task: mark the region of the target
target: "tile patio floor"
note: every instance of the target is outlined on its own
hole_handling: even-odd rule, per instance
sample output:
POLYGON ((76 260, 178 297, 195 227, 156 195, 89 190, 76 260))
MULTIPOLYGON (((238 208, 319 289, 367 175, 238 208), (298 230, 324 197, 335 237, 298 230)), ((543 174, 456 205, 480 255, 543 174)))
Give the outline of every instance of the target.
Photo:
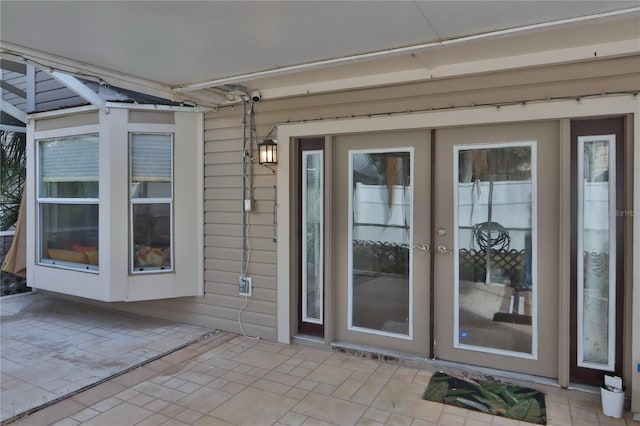
MULTIPOLYGON (((17 421, 14 425, 102 425, 106 426, 145 425, 427 425, 453 426, 524 425, 529 424, 426 401, 420 399, 432 373, 427 370, 353 356, 323 348, 313 348, 296 343, 287 345, 248 338, 229 333, 221 332, 132 371, 69 398, 17 421)), ((592 396, 558 389, 547 389, 547 413, 550 425, 566 426, 609 425, 634 425, 629 412, 624 419, 613 419, 603 416, 597 399, 592 396)))
POLYGON ((1 336, 0 343, 0 397, 1 415, 0 420, 4 421, 78 390, 186 344, 213 330, 201 327, 105 309, 56 298, 40 292, 0 298, 0 311, 1 336))
MULTIPOLYGON (((55 404, 18 421, 15 425, 102 425, 106 426, 149 425, 404 425, 476 426, 529 424, 421 400, 432 371, 410 367, 403 363, 376 361, 322 348, 315 348, 296 343, 288 345, 251 339, 222 331, 173 353, 55 404)), ((635 426, 628 411, 621 420, 602 416, 598 396, 553 388, 545 388, 549 424, 561 426, 623 425, 635 426)))

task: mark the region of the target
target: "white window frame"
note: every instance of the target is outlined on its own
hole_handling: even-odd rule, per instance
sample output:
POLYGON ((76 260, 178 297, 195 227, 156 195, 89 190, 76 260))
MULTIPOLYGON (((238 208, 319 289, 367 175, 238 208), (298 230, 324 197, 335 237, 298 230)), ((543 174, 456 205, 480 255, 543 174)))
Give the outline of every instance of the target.
POLYGON ((353 325, 353 249, 352 244, 348 252, 348 322, 347 326, 348 330, 406 340, 413 340, 414 324, 413 318, 414 308, 413 294, 414 290, 414 222, 414 215, 413 211, 415 200, 414 194, 415 190, 415 151, 413 147, 403 147, 397 148, 393 148, 349 150, 349 163, 348 167, 349 171, 348 188, 349 193, 348 198, 348 240, 350 244, 353 240, 353 157, 357 154, 408 152, 410 156, 411 208, 410 214, 409 255, 409 325, 408 334, 393 333, 380 330, 372 329, 353 325))
POLYGON ((616 175, 616 135, 611 133, 606 135, 578 136, 577 161, 577 175, 578 183, 577 194, 578 198, 577 203, 578 212, 577 217, 577 251, 576 255, 577 293, 577 365, 581 367, 611 372, 615 370, 616 330, 616 292, 617 288, 616 275, 616 175), (608 155, 609 179, 608 185, 609 195, 608 213, 609 223, 609 296, 608 310, 609 314, 608 333, 608 364, 585 361, 583 344, 584 334, 584 262, 583 254, 584 248, 584 189, 583 185, 584 163, 584 148, 585 142, 594 142, 607 141, 609 151, 608 155))
POLYGON ((534 360, 538 360, 538 257, 537 253, 538 241, 537 212, 538 205, 537 198, 537 141, 515 141, 511 142, 501 142, 481 144, 454 145, 453 149, 452 182, 459 182, 459 151, 469 150, 520 147, 531 147, 532 210, 531 227, 532 234, 531 239, 532 260, 531 264, 532 294, 532 353, 525 353, 460 343, 459 302, 459 235, 458 186, 454 183, 453 188, 454 249, 454 309, 453 348, 459 349, 534 360))
POLYGON ((324 236, 324 150, 306 150, 302 152, 302 212, 301 228, 302 236, 302 265, 301 269, 302 275, 302 294, 303 298, 302 309, 302 321, 322 325, 324 320, 324 236), (319 285, 319 318, 309 317, 307 310, 308 302, 308 277, 306 265, 308 260, 307 251, 306 227, 307 207, 307 192, 307 165, 306 158, 312 155, 319 155, 320 159, 319 165, 320 171, 320 195, 321 199, 320 208, 320 243, 319 256, 318 260, 320 264, 319 285))
MULTIPOLYGON (((99 211, 100 197, 100 191, 98 188, 98 198, 71 198, 41 197, 41 176, 42 156, 40 145, 43 142, 55 139, 60 139, 77 137, 82 136, 95 135, 98 140, 98 146, 100 146, 100 134, 98 126, 88 126, 83 128, 69 129, 77 131, 68 133, 57 131, 50 132, 50 135, 44 135, 34 140, 36 161, 35 167, 36 173, 35 185, 36 195, 36 256, 35 260, 37 265, 97 274, 99 273, 99 264, 95 265, 43 258, 42 223, 42 207, 47 204, 52 205, 74 204, 79 205, 97 205, 99 211)), ((97 174, 98 178, 98 185, 100 188, 100 153, 98 153, 99 157, 97 174)), ((97 222, 98 232, 98 240, 100 240, 100 214, 97 222)), ((98 242, 98 251, 101 244, 98 242)))
POLYGON ((129 232, 129 270, 132 275, 136 275, 172 273, 175 269, 175 253, 174 222, 175 214, 174 210, 175 162, 174 153, 175 145, 174 141, 175 137, 174 133, 168 132, 158 132, 130 131, 128 135, 128 168, 129 232), (132 151, 133 137, 136 135, 161 135, 170 137, 171 147, 170 151, 171 159, 171 174, 170 183, 171 193, 169 198, 133 198, 131 193, 132 179, 132 151), (169 267, 158 267, 154 266, 142 268, 135 268, 134 263, 134 205, 151 205, 153 204, 168 204, 170 215, 170 257, 171 261, 169 267))

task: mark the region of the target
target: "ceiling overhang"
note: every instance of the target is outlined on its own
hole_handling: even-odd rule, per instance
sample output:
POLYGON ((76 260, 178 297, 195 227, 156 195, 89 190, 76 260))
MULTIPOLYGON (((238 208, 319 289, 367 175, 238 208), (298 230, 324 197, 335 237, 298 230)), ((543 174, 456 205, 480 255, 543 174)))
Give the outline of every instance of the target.
POLYGON ((32 64, 52 72, 61 72, 177 102, 187 101, 206 106, 220 106, 240 102, 242 90, 232 86, 242 85, 247 91, 260 90, 265 100, 306 94, 450 77, 499 70, 628 55, 640 54, 640 9, 636 2, 622 1, 495 2, 491 1, 452 2, 280 2, 21 2, 4 0, 1 4, 1 51, 3 57, 32 64))

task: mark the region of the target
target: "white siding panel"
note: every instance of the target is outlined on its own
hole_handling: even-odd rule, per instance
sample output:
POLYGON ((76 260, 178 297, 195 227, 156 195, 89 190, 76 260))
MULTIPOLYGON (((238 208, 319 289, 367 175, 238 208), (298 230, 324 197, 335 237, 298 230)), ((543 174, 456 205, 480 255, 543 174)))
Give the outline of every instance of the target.
MULTIPOLYGON (((2 70, 2 80, 10 86, 26 94, 26 75, 11 71, 6 70, 2 70)), ((21 96, 21 93, 16 93, 7 88, 2 88, 2 97, 11 104, 24 111, 26 110, 26 97, 21 96)))
POLYGON ((45 111, 74 106, 86 105, 89 103, 80 97, 43 71, 36 71, 36 94, 35 99, 37 111, 45 111))

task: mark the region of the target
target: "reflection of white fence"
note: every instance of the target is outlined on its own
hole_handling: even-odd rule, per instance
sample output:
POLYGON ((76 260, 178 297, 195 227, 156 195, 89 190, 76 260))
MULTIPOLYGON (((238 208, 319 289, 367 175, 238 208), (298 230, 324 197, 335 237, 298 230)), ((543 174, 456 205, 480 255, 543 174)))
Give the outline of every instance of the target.
POLYGON ((584 190, 583 197, 584 214, 583 219, 584 238, 583 243, 584 251, 592 252, 605 253, 609 253, 609 221, 611 212, 609 210, 609 182, 584 182, 583 186, 584 190))
POLYGON ((400 185, 395 185, 389 188, 384 185, 368 185, 357 182, 353 194, 353 240, 377 241, 395 244, 409 244, 408 232, 411 221, 411 188, 400 185), (391 207, 389 203, 390 188, 392 190, 391 207))
MULTIPOLYGON (((353 239, 385 242, 395 244, 409 244, 408 232, 411 221, 411 188, 398 185, 393 186, 393 194, 391 207, 389 207, 388 187, 384 185, 368 185, 357 183, 353 193, 353 239)), ((491 221, 499 223, 509 231, 511 239, 510 249, 525 250, 525 233, 531 229, 532 219, 532 183, 524 181, 500 181, 493 184, 491 221)), ((584 186, 584 250, 592 252, 608 252, 609 206, 609 189, 608 182, 586 182, 584 186)), ((477 185, 472 182, 458 184, 458 219, 460 248, 473 249, 478 248, 473 239, 471 228, 476 224, 488 221, 489 193, 489 182, 481 182, 477 185)))
MULTIPOLYGON (((525 250, 525 233, 531 229, 532 221, 532 183, 527 181, 499 181, 493 183, 493 190, 491 196, 491 221, 498 223, 508 230, 511 238, 510 249, 525 250)), ((459 248, 474 249, 479 248, 473 237, 471 228, 476 224, 488 221, 490 186, 490 182, 481 182, 477 184, 473 182, 458 184, 458 208, 459 248)))

